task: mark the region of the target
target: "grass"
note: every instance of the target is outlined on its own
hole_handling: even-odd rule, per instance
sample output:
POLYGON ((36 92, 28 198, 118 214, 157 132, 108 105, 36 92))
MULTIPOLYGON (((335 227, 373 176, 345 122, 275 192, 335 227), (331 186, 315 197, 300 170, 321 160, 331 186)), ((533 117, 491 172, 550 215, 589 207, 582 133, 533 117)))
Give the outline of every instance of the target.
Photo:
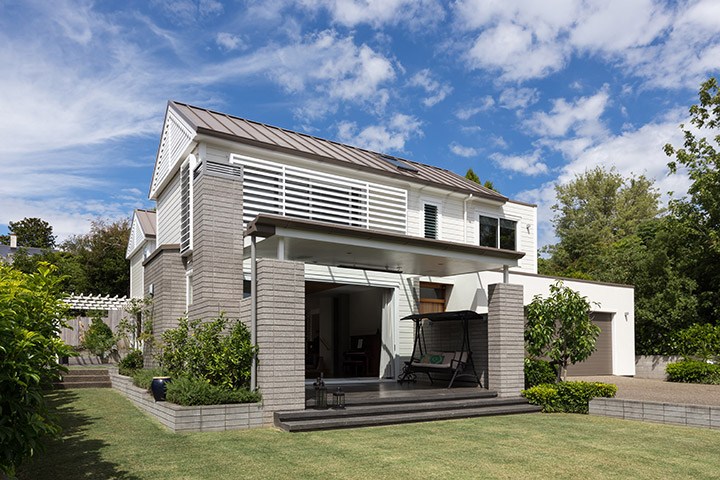
POLYGON ((573 414, 535 414, 423 423, 398 426, 291 434, 268 428, 233 432, 174 434, 138 410, 124 397, 110 389, 86 389, 52 392, 49 397, 65 428, 62 439, 49 442, 47 450, 20 469, 19 479, 188 479, 389 478, 394 479, 531 478, 631 478, 635 479, 680 478, 717 478, 720 467, 720 431, 661 425, 573 414))

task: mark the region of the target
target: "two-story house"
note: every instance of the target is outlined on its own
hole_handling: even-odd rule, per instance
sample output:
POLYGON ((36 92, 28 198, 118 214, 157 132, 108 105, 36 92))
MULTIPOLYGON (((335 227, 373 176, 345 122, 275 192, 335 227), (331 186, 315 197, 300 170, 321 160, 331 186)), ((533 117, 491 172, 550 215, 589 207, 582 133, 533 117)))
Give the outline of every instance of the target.
MULTIPOLYGON (((175 326, 179 317, 212 318, 222 311, 247 323, 259 348, 259 360, 253 371, 253 383, 260 386, 266 410, 303 408, 305 378, 322 372, 329 378, 365 377, 379 380, 396 378, 413 348, 413 322, 399 320, 409 314, 470 309, 484 315, 486 322, 472 328, 474 356, 484 385, 504 396, 516 396, 523 386, 523 308, 537 294, 545 294, 556 279, 537 275, 537 206, 513 200, 444 169, 370 151, 180 103, 169 102, 150 188, 150 198, 156 202, 156 213, 136 212, 128 252, 134 296, 153 295, 155 335, 175 326)), ((594 320, 602 329, 596 354, 575 369, 575 373, 634 375, 633 287, 569 280, 565 283, 595 302, 594 320)), ((458 339, 437 333, 435 341, 451 343, 458 339)))

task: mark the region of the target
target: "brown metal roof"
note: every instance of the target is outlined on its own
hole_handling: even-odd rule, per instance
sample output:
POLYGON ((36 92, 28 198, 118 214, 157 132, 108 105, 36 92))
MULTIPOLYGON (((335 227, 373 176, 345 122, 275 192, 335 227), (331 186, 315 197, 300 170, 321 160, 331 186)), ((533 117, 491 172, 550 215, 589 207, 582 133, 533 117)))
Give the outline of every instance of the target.
POLYGON ((135 213, 138 219, 144 234, 147 237, 156 237, 156 211, 151 211, 136 209, 135 213))
POLYGON ((195 129, 196 133, 231 139, 239 142, 297 154, 317 160, 343 164, 351 164, 356 167, 465 193, 469 193, 489 199, 505 202, 508 198, 496 192, 448 170, 392 156, 417 171, 412 171, 399 168, 383 158, 383 154, 288 130, 177 102, 172 101, 168 104, 195 129))

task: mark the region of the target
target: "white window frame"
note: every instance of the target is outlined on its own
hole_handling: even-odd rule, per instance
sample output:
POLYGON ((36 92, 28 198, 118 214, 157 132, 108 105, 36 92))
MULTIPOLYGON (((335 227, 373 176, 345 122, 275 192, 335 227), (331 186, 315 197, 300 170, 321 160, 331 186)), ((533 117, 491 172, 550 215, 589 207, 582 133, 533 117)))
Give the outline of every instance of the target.
MULTIPOLYGON (((189 230, 188 235, 188 247, 181 250, 181 253, 186 254, 193 251, 194 237, 193 233, 194 225, 194 182, 195 170, 198 164, 196 157, 191 153, 183 163, 182 163, 180 171, 181 181, 181 223, 182 221, 182 212, 183 206, 182 193, 183 189, 182 180, 182 170, 187 167, 188 169, 188 226, 189 230)), ((182 223, 181 225, 181 247, 182 245, 182 223)))
POLYGON ((193 282, 193 269, 191 269, 186 271, 186 312, 193 303, 194 299, 194 294, 192 280, 193 282))
POLYGON ((419 233, 422 238, 427 238, 425 235, 425 206, 430 205, 435 207, 437 212, 436 217, 436 238, 434 239, 440 240, 442 237, 442 227, 441 229, 442 221, 442 204, 436 201, 426 199, 421 200, 422 207, 421 214, 422 220, 420 224, 420 231, 419 233))

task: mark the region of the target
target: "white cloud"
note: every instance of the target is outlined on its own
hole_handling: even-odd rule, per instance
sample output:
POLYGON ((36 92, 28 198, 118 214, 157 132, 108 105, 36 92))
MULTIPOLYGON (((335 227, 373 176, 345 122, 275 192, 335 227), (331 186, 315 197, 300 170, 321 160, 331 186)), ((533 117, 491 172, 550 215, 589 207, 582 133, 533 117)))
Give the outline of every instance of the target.
POLYGON ((367 24, 375 28, 379 28, 385 25, 407 24, 413 31, 423 27, 431 26, 444 19, 445 15, 445 10, 440 2, 436 0, 301 0, 300 3, 306 7, 316 10, 321 8, 327 10, 331 15, 333 22, 348 27, 355 27, 362 24, 367 24))
POLYGON ((476 102, 472 102, 471 106, 461 108, 455 112, 456 117, 462 120, 467 120, 481 112, 490 110, 495 104, 493 97, 488 95, 476 102))
POLYGON ((606 84, 594 95, 577 99, 572 102, 568 102, 564 99, 555 99, 550 113, 536 112, 523 124, 533 132, 544 136, 559 137, 564 136, 571 131, 584 136, 598 136, 605 133, 606 129, 601 120, 602 115, 609 102, 609 89, 606 84))
POLYGON ((421 123, 416 117, 404 114, 396 113, 384 124, 368 126, 360 130, 355 122, 341 122, 338 126, 338 137, 340 141, 346 143, 377 152, 403 152, 406 143, 410 138, 422 136, 421 123))
POLYGON ((513 110, 524 109, 536 103, 540 97, 538 90, 534 88, 517 88, 511 87, 503 90, 500 95, 499 99, 499 103, 502 107, 513 110))
POLYGON ((540 160, 541 150, 535 150, 532 154, 526 155, 506 155, 498 153, 493 153, 490 157, 497 166, 503 169, 532 176, 547 173, 548 169, 547 165, 540 160))
POLYGON ((451 152, 459 156, 468 158, 476 156, 478 152, 476 148, 459 145, 461 144, 453 143, 450 146, 451 152))
POLYGON ((408 83, 411 86, 422 88, 429 96, 428 96, 423 99, 423 104, 427 107, 431 107, 445 99, 453 90, 449 84, 444 84, 434 79, 429 69, 423 69, 412 76, 408 83))
POLYGON ((244 49, 246 46, 242 39, 237 35, 232 34, 227 32, 219 32, 216 36, 216 42, 223 50, 230 51, 240 49, 244 49))
POLYGON ((206 17, 216 16, 222 14, 224 10, 223 4, 216 0, 153 0, 149 3, 164 14, 170 21, 179 25, 188 25, 206 17))

